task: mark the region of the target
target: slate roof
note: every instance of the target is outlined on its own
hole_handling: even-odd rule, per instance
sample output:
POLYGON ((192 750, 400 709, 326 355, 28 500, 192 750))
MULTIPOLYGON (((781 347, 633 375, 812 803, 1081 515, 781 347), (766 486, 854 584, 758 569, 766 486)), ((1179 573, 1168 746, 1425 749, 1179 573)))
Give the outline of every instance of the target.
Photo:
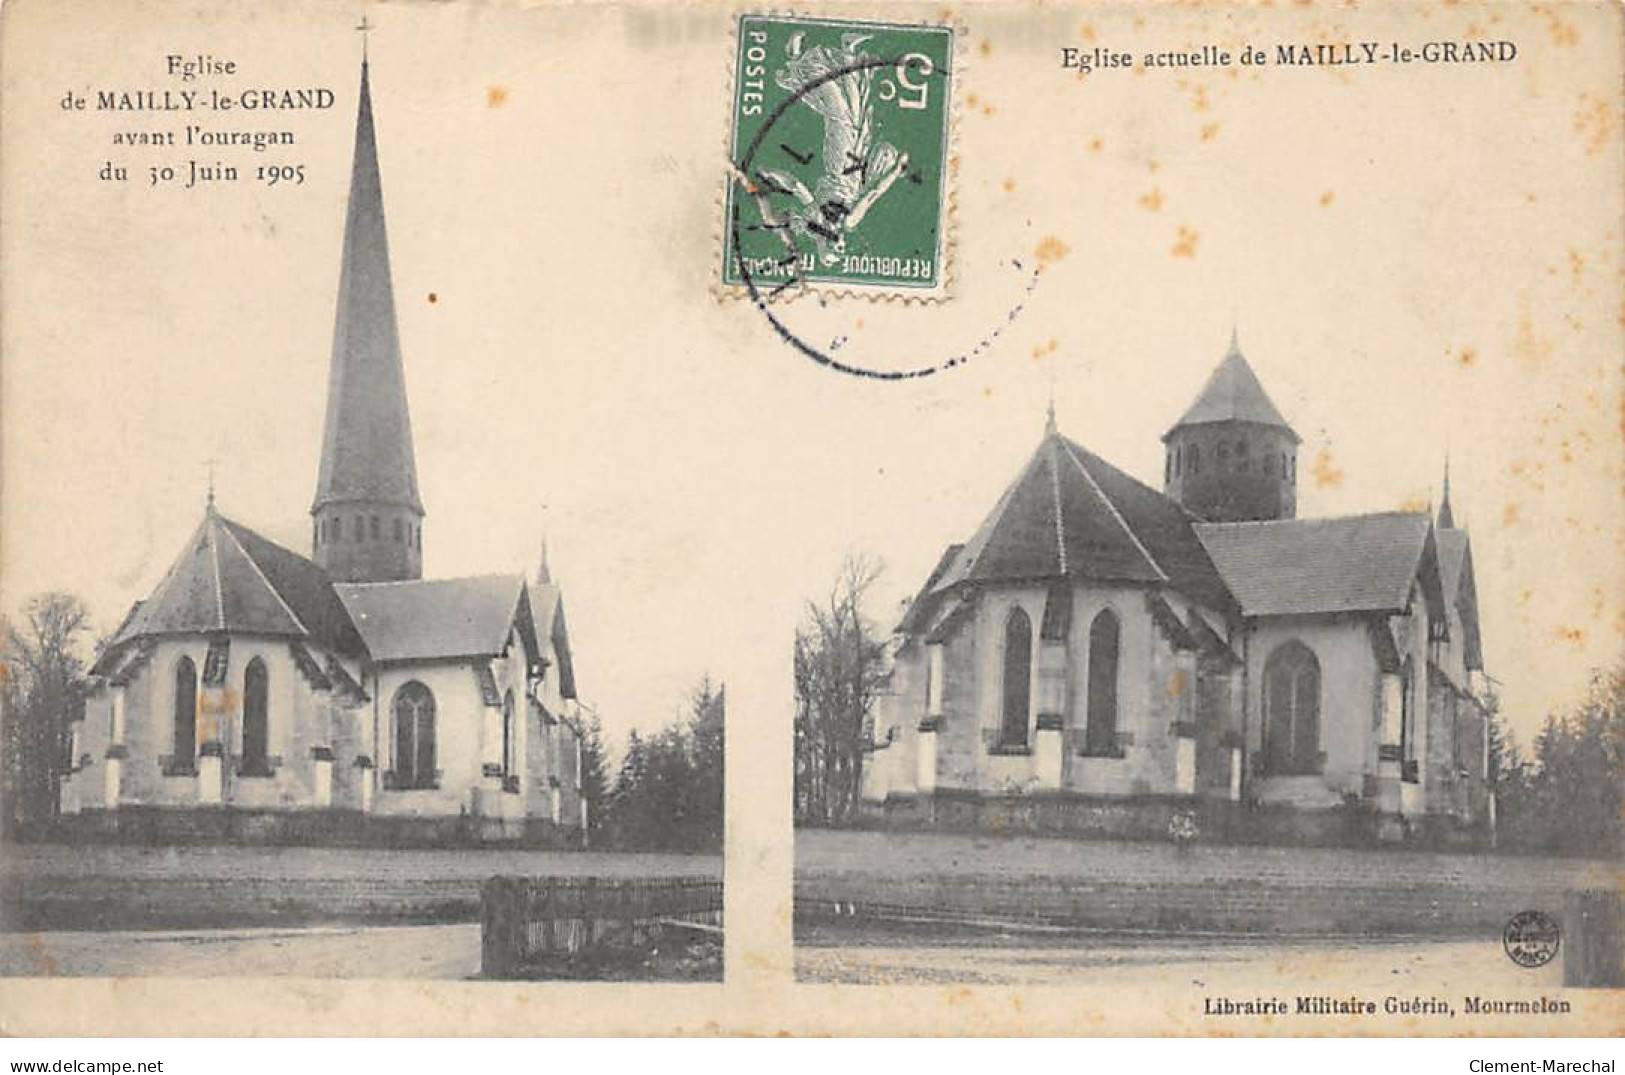
POLYGON ((554 582, 548 562, 545 541, 532 590, 537 636, 549 640, 557 657, 558 665, 557 675, 561 697, 572 699, 578 697, 561 587, 554 582))
POLYGON ((1195 530, 1247 616, 1359 612, 1388 612, 1404 610, 1413 579, 1422 574, 1425 594, 1436 612, 1443 608, 1430 515, 1416 512, 1389 512, 1320 519, 1197 524, 1195 530))
POLYGON ((363 500, 407 505, 422 514, 394 300, 367 66, 363 62, 349 197, 345 224, 322 451, 313 511, 329 502, 363 500))
POLYGON ((503 651, 511 627, 518 623, 523 643, 531 660, 539 656, 527 589, 522 575, 508 574, 437 580, 334 584, 333 588, 352 619, 374 661, 385 662, 497 656, 503 651))
POLYGON ((1298 439, 1282 415, 1269 398, 1258 378, 1240 351, 1236 341, 1232 339, 1230 350, 1221 361, 1196 399, 1179 420, 1163 437, 1164 442, 1180 427, 1230 421, 1242 421, 1281 428, 1298 439))
MULTIPOLYGON (((103 655, 108 657, 132 639, 175 634, 238 634, 309 639, 331 650, 348 654, 361 653, 361 640, 321 567, 221 515, 212 505, 152 595, 135 605, 103 655)), ((98 673, 107 667, 99 660, 98 673)))
POLYGON ((1476 585, 1472 565, 1470 542, 1466 530, 1441 528, 1435 530, 1439 559, 1442 589, 1446 600, 1455 604, 1462 618, 1464 635, 1464 659, 1468 669, 1482 669, 1482 645, 1476 595, 1476 585))
POLYGON ((968 542, 948 549, 903 622, 903 630, 917 630, 930 620, 941 595, 967 584, 1048 580, 1061 577, 1169 586, 1221 612, 1239 611, 1192 526, 1196 520, 1173 501, 1058 433, 1050 433, 968 542))

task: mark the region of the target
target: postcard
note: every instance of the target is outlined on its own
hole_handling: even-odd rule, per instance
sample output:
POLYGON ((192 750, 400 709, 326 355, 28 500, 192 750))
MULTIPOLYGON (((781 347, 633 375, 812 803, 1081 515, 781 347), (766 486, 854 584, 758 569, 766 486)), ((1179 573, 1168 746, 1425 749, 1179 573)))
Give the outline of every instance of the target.
POLYGON ((1613 1036, 1625 1028, 1625 652, 1621 12, 1604 3, 809 3, 802 4, 12 0, 0 15, 0 747, 0 1028, 10 1035, 974 1035, 1613 1036))

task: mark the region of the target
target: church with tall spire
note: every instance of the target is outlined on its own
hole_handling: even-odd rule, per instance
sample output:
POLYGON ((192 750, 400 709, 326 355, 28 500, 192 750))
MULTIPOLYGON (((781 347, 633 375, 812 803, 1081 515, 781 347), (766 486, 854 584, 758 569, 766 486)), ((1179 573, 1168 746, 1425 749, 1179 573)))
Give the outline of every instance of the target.
POLYGON ((863 775, 863 799, 877 816, 903 824, 1042 829, 1165 839, 1172 817, 1188 814, 1189 830, 1228 839, 1324 843, 1399 841, 1482 843, 1493 833, 1493 802, 1486 785, 1488 732, 1482 647, 1470 541, 1453 516, 1447 460, 1439 513, 1403 510, 1311 519, 1297 517, 1298 436, 1272 401, 1232 333, 1228 349, 1190 406, 1164 434, 1162 489, 1144 483, 1060 432, 1051 400, 1039 446, 969 539, 948 545, 898 624, 863 775))
POLYGON ((349 195, 345 220, 322 449, 313 505, 313 559, 337 580, 349 582, 397 581, 422 578, 422 526, 425 513, 418 489, 409 407, 396 316, 367 62, 362 65, 349 195))
POLYGON ((581 841, 588 821, 581 791, 581 711, 561 589, 543 551, 538 575, 498 574, 446 579, 423 579, 425 507, 419 490, 403 349, 397 321, 368 58, 360 72, 348 197, 342 235, 323 434, 311 514, 310 556, 283 547, 223 513, 211 483, 202 519, 151 595, 134 604, 91 668, 94 687, 72 732, 72 770, 62 779, 62 814, 114 836, 288 842, 456 843, 491 840, 562 846, 581 841))

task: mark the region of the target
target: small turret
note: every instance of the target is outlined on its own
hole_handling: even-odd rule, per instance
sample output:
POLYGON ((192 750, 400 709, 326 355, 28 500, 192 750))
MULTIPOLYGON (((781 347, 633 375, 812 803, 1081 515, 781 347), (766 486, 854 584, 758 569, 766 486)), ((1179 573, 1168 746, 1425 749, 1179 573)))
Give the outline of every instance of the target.
POLYGON ((1193 404, 1163 438, 1165 445, 1165 493, 1203 520, 1219 522, 1290 519, 1296 514, 1296 462, 1299 439, 1272 403, 1243 355, 1233 332, 1228 351, 1193 404))

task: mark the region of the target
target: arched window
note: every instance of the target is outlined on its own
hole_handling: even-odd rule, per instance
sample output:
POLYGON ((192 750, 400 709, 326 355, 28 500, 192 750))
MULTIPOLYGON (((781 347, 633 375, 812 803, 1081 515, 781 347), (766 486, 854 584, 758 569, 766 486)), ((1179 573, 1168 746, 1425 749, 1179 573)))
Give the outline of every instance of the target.
POLYGON ((1174 472, 1177 476, 1183 474, 1183 453, 1182 448, 1175 448, 1174 472))
POLYGON ((1006 623, 1003 668, 1003 706, 1000 743, 1006 746, 1025 746, 1027 742, 1031 679, 1032 636, 1030 619, 1024 611, 1017 607, 1010 615, 1006 623))
POLYGON ((393 524, 393 538, 396 543, 402 543, 404 539, 404 526, 401 518, 395 517, 393 524))
POLYGON ((268 720, 268 673, 264 661, 256 656, 247 666, 244 675, 243 700, 243 737, 240 776, 270 776, 268 720))
POLYGON ((197 752, 196 734, 197 680, 195 665, 189 657, 182 657, 176 665, 173 704, 172 757, 171 768, 176 771, 191 772, 197 752))
POLYGON ((364 540, 365 534, 365 522, 364 517, 360 515, 354 516, 354 541, 359 543, 364 540))
POLYGON ((377 515, 370 516, 370 537, 374 540, 380 539, 380 521, 377 515))
POLYGON ((1091 625, 1087 671, 1087 702, 1085 750, 1089 755, 1108 756, 1117 753, 1117 692, 1119 663, 1120 627, 1118 617, 1108 608, 1097 615, 1091 625))
POLYGON ((395 786, 399 788, 433 788, 437 782, 436 764, 435 703, 432 693, 419 681, 409 681, 397 691, 392 705, 395 749, 394 766, 395 786))
POLYGON ((1188 461, 1189 463, 1189 473, 1193 475, 1198 474, 1200 469, 1200 455, 1199 446, 1193 444, 1191 450, 1188 461))
POLYGON ((1320 669, 1314 653, 1304 644, 1295 640, 1284 644, 1274 651, 1266 662, 1264 678, 1264 736, 1265 768, 1267 776, 1318 773, 1321 767, 1319 740, 1320 669))
POLYGON ((502 771, 505 778, 516 774, 515 756, 514 696, 511 690, 506 693, 503 701, 502 720, 502 771))
POLYGON ((1174 452, 1170 449, 1167 453, 1165 459, 1165 482, 1171 481, 1174 471, 1174 452))
POLYGON ((331 540, 334 542, 341 541, 343 537, 343 532, 342 517, 335 515, 331 521, 331 540))

